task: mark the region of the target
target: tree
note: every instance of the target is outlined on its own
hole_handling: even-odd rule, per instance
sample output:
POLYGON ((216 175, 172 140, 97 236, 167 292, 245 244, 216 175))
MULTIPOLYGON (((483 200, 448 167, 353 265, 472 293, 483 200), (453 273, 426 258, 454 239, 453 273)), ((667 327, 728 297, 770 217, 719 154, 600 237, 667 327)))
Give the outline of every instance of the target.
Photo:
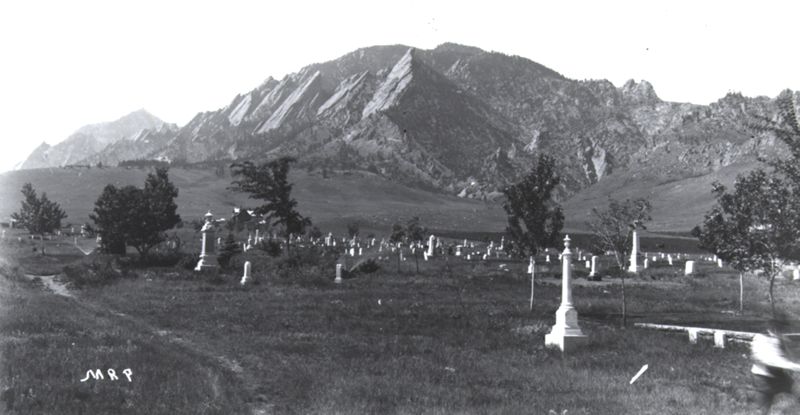
POLYGON ((25 183, 21 190, 24 196, 19 212, 12 213, 11 217, 21 226, 27 229, 30 234, 35 235, 39 235, 41 239, 41 253, 45 256, 44 234, 53 232, 61 228, 61 221, 67 217, 67 216, 58 203, 52 201, 51 202, 44 191, 39 198, 31 183, 25 183))
POLYGON ((592 209, 591 218, 587 225, 595 237, 598 250, 613 251, 617 265, 620 269, 622 310, 622 326, 626 327, 627 319, 625 284, 625 260, 630 252, 632 243, 632 234, 635 229, 646 229, 644 223, 650 221, 651 203, 646 199, 642 198, 633 200, 627 199, 622 202, 609 198, 608 208, 604 210, 592 209))
POLYGON ((564 216, 559 204, 552 200, 553 191, 560 182, 560 178, 555 171, 555 162, 553 158, 541 153, 532 170, 519 182, 503 189, 506 199, 503 206, 508 216, 508 224, 506 231, 510 238, 506 246, 509 253, 518 257, 526 257, 534 255, 541 249, 555 244, 563 226, 564 216))
MULTIPOLYGON (((392 232, 389 239, 389 241, 396 244, 401 243, 406 239, 406 229, 402 224, 398 223, 394 223, 392 227, 392 232)), ((397 253, 397 271, 400 272, 400 258, 402 254, 402 248, 398 246, 397 253)))
POLYGON ((347 230, 349 237, 349 238, 353 239, 359 235, 360 228, 358 223, 356 222, 352 222, 348 224, 347 225, 347 230))
POLYGON ((284 229, 288 254, 292 234, 301 235, 306 227, 311 225, 311 218, 303 217, 296 209, 297 201, 291 197, 292 184, 288 183, 288 174, 291 164, 295 162, 295 158, 287 157, 282 157, 275 160, 256 165, 249 161, 233 163, 231 167, 232 176, 239 179, 233 181, 230 189, 237 191, 249 193, 251 199, 263 199, 266 203, 258 207, 254 210, 257 215, 263 215, 266 221, 273 226, 280 226, 284 229))
POLYGON ((119 188, 113 185, 107 185, 95 203, 94 213, 89 215, 98 227, 101 238, 101 249, 109 253, 125 255, 126 246, 133 246, 139 254, 140 259, 144 259, 152 248, 166 239, 165 231, 171 229, 181 222, 180 216, 176 213, 177 206, 174 200, 178 194, 178 189, 169 181, 167 168, 160 167, 146 177, 144 190, 131 185, 119 188))
POLYGON ((322 238, 323 234, 321 230, 316 226, 313 226, 308 233, 309 237, 315 239, 317 239, 322 238))
MULTIPOLYGON (((421 225, 419 217, 413 217, 406 223, 405 230, 405 236, 408 240, 410 244, 414 243, 419 244, 424 240, 427 229, 421 225)), ((414 249, 414 253, 415 261, 416 272, 419 273, 419 249, 414 249)))
POLYGON ((719 183, 714 183, 713 192, 716 198, 716 204, 705 216, 702 227, 695 230, 694 234, 699 238, 701 246, 713 252, 741 274, 758 270, 763 271, 769 282, 769 299, 772 312, 775 313, 774 288, 775 277, 780 273, 782 260, 797 258, 800 217, 797 205, 794 201, 797 196, 785 180, 758 168, 747 175, 737 177, 732 193, 719 183))

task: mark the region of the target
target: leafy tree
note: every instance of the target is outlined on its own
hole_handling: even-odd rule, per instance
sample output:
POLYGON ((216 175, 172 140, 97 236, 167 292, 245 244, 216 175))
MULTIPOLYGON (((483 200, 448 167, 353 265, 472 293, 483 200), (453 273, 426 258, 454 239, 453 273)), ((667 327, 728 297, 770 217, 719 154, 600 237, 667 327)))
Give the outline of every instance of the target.
POLYGON ((520 182, 506 187, 503 191, 506 197, 503 207, 508 215, 508 225, 505 231, 510 237, 505 249, 511 254, 518 257, 526 257, 534 255, 541 249, 555 244, 563 226, 564 216, 559 204, 552 200, 553 191, 561 181, 555 170, 555 162, 553 158, 541 153, 533 168, 520 182))
POLYGON ((312 226, 309 232, 309 236, 310 238, 317 239, 322 238, 323 234, 321 230, 316 226, 312 226))
POLYGON ((360 228, 358 223, 357 222, 354 222, 347 224, 347 230, 348 234, 351 239, 358 236, 359 234, 360 228))
POLYGON ((586 223, 596 239, 597 249, 604 251, 610 251, 614 253, 615 260, 620 269, 624 270, 632 245, 632 231, 637 228, 646 229, 644 223, 651 220, 650 212, 652 207, 648 199, 641 198, 633 200, 628 199, 621 201, 609 198, 608 208, 603 210, 592 208, 590 220, 586 223))
POLYGON ((800 215, 790 186, 785 180, 758 168, 747 175, 737 177, 732 193, 719 183, 714 183, 713 192, 716 198, 716 204, 705 216, 702 227, 696 229, 694 233, 699 238, 701 246, 713 252, 720 258, 741 273, 752 272, 758 270, 763 271, 769 282, 769 300, 773 314, 775 313, 774 288, 775 277, 780 273, 782 260, 797 258, 798 237, 800 237, 800 215))
POLYGON ((266 221, 273 226, 282 226, 285 232, 287 250, 288 254, 292 234, 299 235, 303 233, 306 227, 311 225, 311 218, 303 217, 296 209, 297 201, 291 197, 292 184, 288 183, 288 173, 291 165, 296 159, 289 157, 283 157, 257 165, 249 161, 233 163, 231 167, 232 176, 238 178, 232 182, 231 190, 249 193, 251 199, 263 199, 266 203, 256 208, 254 213, 264 216, 266 221))
POLYGON ((616 262, 620 269, 622 310, 622 326, 626 327, 627 319, 625 284, 625 261, 631 250, 633 230, 638 228, 645 229, 644 223, 650 221, 651 204, 648 200, 642 198, 633 200, 627 199, 621 202, 610 198, 608 208, 604 210, 592 209, 591 218, 587 225, 595 237, 598 250, 614 252, 616 262))
MULTIPOLYGON (((394 223, 392 227, 392 232, 390 236, 389 241, 396 244, 405 241, 406 237, 406 229, 402 224, 398 223, 394 223)), ((402 251, 402 248, 398 248, 397 253, 397 271, 400 272, 400 259, 402 251)))
POLYGON ((44 191, 39 198, 31 183, 25 183, 21 190, 24 196, 19 212, 12 213, 11 217, 20 225, 27 229, 30 234, 35 235, 39 235, 41 239, 41 253, 45 256, 44 234, 53 232, 61 228, 61 221, 67 217, 67 216, 58 203, 52 201, 51 202, 44 191))
MULTIPOLYGON (((419 217, 413 217, 406 223, 405 228, 405 235, 409 242, 409 243, 413 243, 418 244, 423 242, 427 231, 425 227, 421 225, 419 217)), ((415 249, 414 252, 416 272, 419 273, 419 249, 415 249)))
POLYGON ((95 203, 94 213, 89 215, 98 228, 101 239, 101 249, 106 252, 125 255, 126 246, 133 246, 139 254, 140 259, 144 259, 152 248, 166 239, 165 231, 174 227, 182 221, 176 212, 177 206, 174 200, 178 194, 178 189, 169 181, 167 168, 157 167, 154 173, 148 173, 143 190, 133 186, 117 187, 113 185, 107 185, 95 203))

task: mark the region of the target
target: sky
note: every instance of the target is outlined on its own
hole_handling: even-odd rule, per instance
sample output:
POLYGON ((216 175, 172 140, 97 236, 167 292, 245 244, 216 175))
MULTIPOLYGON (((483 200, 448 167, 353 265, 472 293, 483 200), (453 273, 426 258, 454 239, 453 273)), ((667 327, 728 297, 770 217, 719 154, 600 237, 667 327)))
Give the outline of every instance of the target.
POLYGON ((384 44, 401 44, 427 49, 450 41, 528 58, 574 79, 607 79, 619 87, 629 79, 649 81, 663 100, 709 104, 730 92, 775 97, 782 89, 800 89, 798 38, 795 26, 800 6, 791 1, 533 1, 362 1, 352 0, 320 1, 171 1, 167 0, 63 1, 12 0, 0 3, 0 166, 0 171, 10 170, 42 142, 57 144, 83 125, 113 120, 142 108, 168 122, 184 125, 198 112, 223 108, 238 94, 252 90, 270 76, 278 79, 311 63, 327 61, 362 47, 384 44))

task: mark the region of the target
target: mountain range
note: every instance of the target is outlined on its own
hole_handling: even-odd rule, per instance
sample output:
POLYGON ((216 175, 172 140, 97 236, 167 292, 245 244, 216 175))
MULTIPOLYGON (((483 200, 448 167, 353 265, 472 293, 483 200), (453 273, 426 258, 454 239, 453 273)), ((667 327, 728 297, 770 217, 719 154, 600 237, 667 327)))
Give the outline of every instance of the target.
POLYGON ((662 183, 710 174, 730 165, 746 165, 781 151, 774 137, 750 131, 746 124, 753 115, 773 116, 777 111, 775 99, 730 93, 709 106, 661 101, 650 82, 630 80, 619 88, 605 80, 573 80, 529 59, 448 43, 427 51, 402 45, 365 47, 328 62, 311 64, 279 80, 269 78, 252 90, 235 96, 225 108, 199 113, 183 127, 168 124, 141 110, 115 122, 86 126, 56 146, 42 145, 22 164, 22 168, 51 167, 74 163, 113 164, 133 158, 191 162, 224 161, 235 159, 260 160, 282 155, 294 156, 307 168, 352 168, 368 170, 396 182, 468 197, 495 197, 503 186, 520 178, 540 152, 555 156, 563 180, 558 194, 562 199, 612 176, 644 175, 662 183))

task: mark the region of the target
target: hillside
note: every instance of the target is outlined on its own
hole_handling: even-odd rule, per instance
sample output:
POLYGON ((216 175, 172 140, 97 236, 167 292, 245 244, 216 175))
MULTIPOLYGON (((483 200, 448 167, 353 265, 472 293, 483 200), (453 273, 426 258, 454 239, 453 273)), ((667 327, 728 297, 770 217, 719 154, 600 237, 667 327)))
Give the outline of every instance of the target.
MULTIPOLYGON (((301 213, 312 217, 314 223, 324 230, 344 231, 347 223, 358 222, 364 230, 386 232, 395 221, 420 216, 427 227, 462 232, 502 232, 507 224, 501 203, 463 198, 418 189, 389 181, 375 174, 361 171, 333 171, 324 179, 321 173, 294 169, 290 176, 301 213)), ((566 231, 585 231, 585 221, 592 207, 606 205, 608 196, 620 199, 646 196, 650 198, 654 207, 651 231, 686 232, 699 223, 713 202, 710 191, 713 180, 729 185, 737 174, 756 166, 751 163, 738 163, 723 168, 712 174, 668 182, 657 176, 614 174, 580 192, 563 204, 566 214, 566 231)), ((0 174, 0 218, 5 218, 18 209, 21 198, 20 187, 26 182, 31 182, 37 190, 46 192, 51 199, 60 203, 69 216, 66 222, 76 224, 87 222, 95 201, 106 184, 142 186, 148 170, 132 168, 55 168, 16 171, 0 174)), ((212 169, 172 168, 169 176, 181 191, 178 198, 179 212, 185 221, 200 219, 207 209, 227 217, 234 206, 254 206, 256 201, 248 200, 246 195, 226 190, 232 179, 226 175, 217 175, 212 169)))
MULTIPOLYGON (((393 183, 371 173, 361 172, 332 172, 327 180, 318 173, 311 174, 295 168, 289 178, 295 184, 293 194, 298 201, 300 213, 311 217, 314 223, 324 230, 344 231, 347 222, 358 221, 362 229, 385 230, 395 221, 417 216, 423 217, 426 226, 443 229, 459 229, 465 226, 477 231, 496 231, 504 227, 503 209, 496 204, 438 194, 393 183)), ((69 216, 65 222, 78 225, 87 222, 95 201, 106 184, 143 186, 148 169, 116 168, 60 168, 27 170, 8 172, 0 175, 0 218, 5 218, 18 209, 21 199, 20 187, 30 181, 39 192, 46 192, 49 198, 60 203, 69 216)), ((255 206, 257 201, 247 199, 247 195, 226 190, 231 182, 230 176, 220 177, 209 170, 172 168, 168 174, 179 189, 178 212, 185 221, 200 220, 208 209, 219 216, 228 217, 234 206, 255 206)))

